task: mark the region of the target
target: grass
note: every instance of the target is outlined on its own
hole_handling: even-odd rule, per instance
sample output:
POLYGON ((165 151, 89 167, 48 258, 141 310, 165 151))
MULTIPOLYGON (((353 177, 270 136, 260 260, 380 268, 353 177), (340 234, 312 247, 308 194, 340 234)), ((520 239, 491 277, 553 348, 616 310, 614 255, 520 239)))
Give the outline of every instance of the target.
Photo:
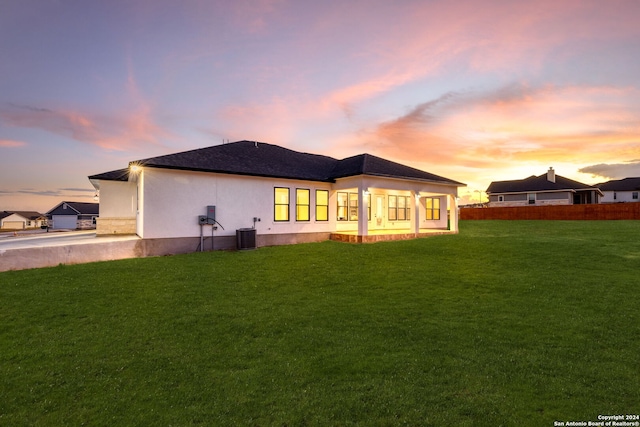
POLYGON ((366 245, 352 245, 333 242, 264 248, 255 251, 200 253, 178 256, 129 260, 0 273, 0 426, 125 425, 191 426, 196 425, 300 425, 551 426, 554 421, 595 420, 599 414, 640 414, 640 289, 637 279, 640 265, 640 222, 462 221, 460 235, 366 245))

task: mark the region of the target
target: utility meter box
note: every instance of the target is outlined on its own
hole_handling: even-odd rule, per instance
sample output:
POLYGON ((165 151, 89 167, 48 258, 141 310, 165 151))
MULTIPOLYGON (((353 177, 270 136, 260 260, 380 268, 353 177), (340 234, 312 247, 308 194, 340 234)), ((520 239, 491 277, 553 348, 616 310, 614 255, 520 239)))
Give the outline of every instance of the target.
POLYGON ((215 225, 216 223, 215 215, 216 211, 216 207, 214 206, 207 206, 207 211, 206 215, 202 215, 198 216, 198 221, 200 225, 215 225))
POLYGON ((216 218, 216 206, 207 206, 207 213, 206 215, 209 223, 213 224, 215 222, 216 218))

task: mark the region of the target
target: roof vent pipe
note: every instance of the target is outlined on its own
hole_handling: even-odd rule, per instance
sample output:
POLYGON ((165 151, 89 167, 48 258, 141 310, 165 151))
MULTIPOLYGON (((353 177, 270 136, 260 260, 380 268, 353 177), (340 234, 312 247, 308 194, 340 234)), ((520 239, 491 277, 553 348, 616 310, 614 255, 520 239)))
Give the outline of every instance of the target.
POLYGON ((555 172, 553 168, 554 167, 550 167, 547 173, 547 180, 554 183, 556 182, 555 172))

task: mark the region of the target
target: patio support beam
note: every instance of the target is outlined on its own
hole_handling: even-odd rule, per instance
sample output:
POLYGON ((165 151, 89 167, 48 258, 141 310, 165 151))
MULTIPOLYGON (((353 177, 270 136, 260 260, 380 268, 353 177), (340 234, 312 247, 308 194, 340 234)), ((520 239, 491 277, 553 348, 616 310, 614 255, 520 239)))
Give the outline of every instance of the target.
POLYGON ((368 207, 367 200, 368 188, 362 185, 358 186, 358 236, 368 236, 368 207))
POLYGON ((414 219, 413 224, 413 231, 417 237, 419 233, 420 229, 420 215, 419 217, 420 211, 420 196, 418 191, 414 191, 416 192, 413 192, 414 198, 413 196, 414 202, 413 215, 414 219))
POLYGON ((448 208, 450 213, 449 224, 450 222, 450 228, 449 226, 450 231, 457 233, 458 231, 458 212, 457 199, 455 195, 447 195, 448 204, 448 208))

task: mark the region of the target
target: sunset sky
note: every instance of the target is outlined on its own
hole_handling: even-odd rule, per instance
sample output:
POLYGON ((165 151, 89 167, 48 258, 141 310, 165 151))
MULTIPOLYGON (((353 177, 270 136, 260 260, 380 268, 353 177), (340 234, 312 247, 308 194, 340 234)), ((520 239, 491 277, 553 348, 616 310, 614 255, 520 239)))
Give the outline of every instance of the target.
POLYGON ((591 184, 640 174, 640 0, 445 0, 350 1, 208 0, 1 0, 0 5, 0 210, 49 210, 61 201, 92 201, 94 191, 86 176, 125 167, 132 160, 246 139, 276 144, 295 150, 342 158, 366 152, 466 183, 460 192, 461 204, 477 199, 493 180, 519 179, 544 173, 551 165, 559 175, 591 184))

